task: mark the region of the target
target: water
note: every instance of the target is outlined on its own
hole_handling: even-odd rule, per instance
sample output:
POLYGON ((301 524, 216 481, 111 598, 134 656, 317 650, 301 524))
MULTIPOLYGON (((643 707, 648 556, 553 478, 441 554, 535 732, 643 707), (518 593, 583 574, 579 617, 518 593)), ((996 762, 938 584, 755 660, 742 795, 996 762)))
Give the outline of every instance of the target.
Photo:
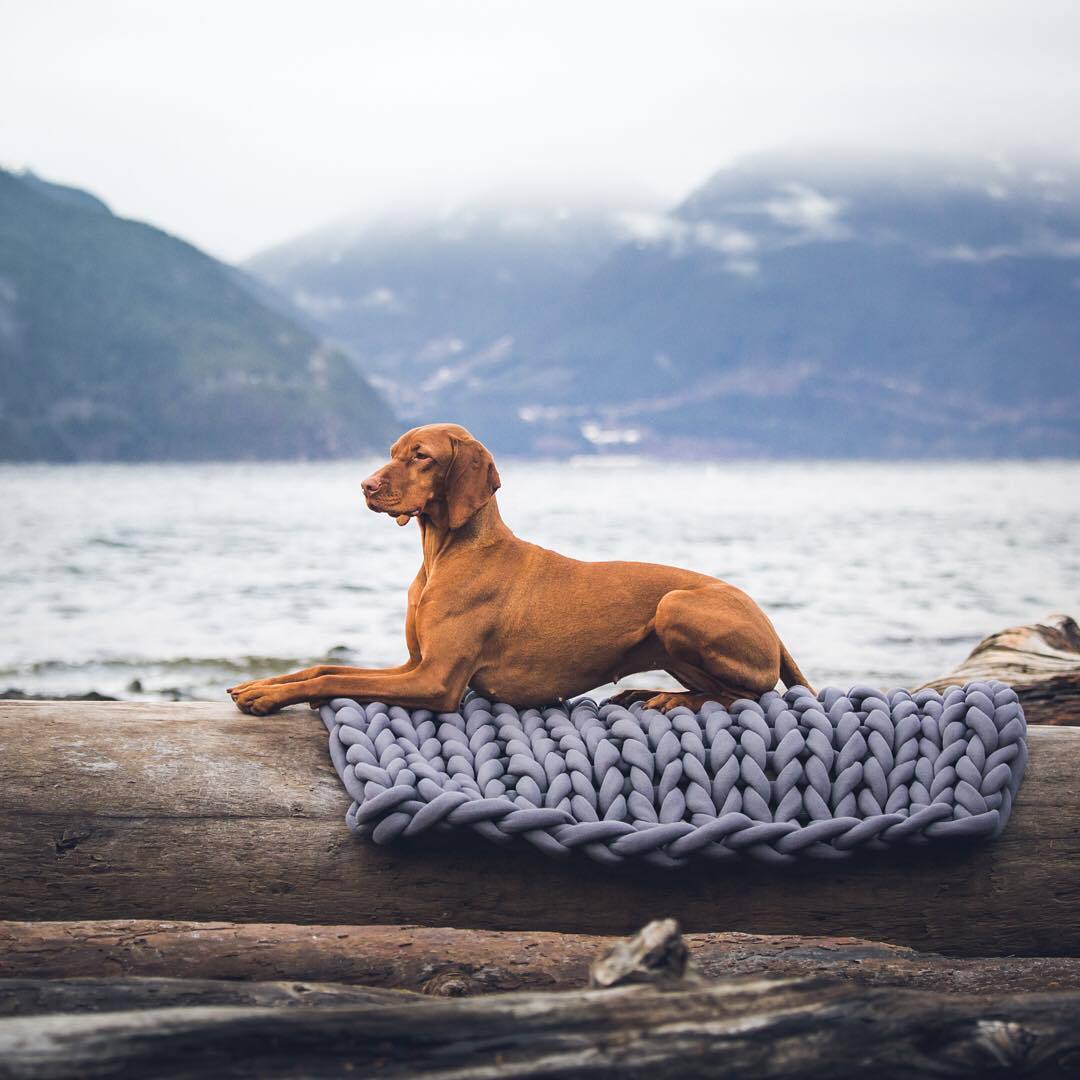
MULTIPOLYGON (((367 667, 402 661, 405 591, 419 563, 418 528, 398 525, 363 508, 358 484, 373 462, 292 464, 0 466, 0 686, 47 694, 98 692, 124 697, 222 697, 223 687, 243 678, 290 670, 329 656, 367 667)), ((1080 614, 1080 463, 683 463, 643 461, 501 462, 503 518, 519 535, 580 558, 629 558, 674 563, 724 578, 748 591, 766 610, 805 673, 819 684, 911 685, 947 671, 986 633, 1062 610, 1080 614)))

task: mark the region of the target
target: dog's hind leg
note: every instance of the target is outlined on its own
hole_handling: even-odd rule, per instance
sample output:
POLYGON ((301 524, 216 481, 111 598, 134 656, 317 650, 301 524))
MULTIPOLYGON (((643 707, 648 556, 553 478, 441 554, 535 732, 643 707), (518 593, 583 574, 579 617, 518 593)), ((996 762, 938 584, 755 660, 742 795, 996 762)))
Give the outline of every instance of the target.
POLYGON ((619 704, 643 700, 647 707, 668 710, 683 705, 698 710, 705 701, 714 700, 726 705, 741 697, 754 699, 776 686, 781 670, 782 645, 767 617, 749 596, 730 585, 719 583, 695 589, 677 589, 665 595, 658 604, 654 632, 671 661, 664 667, 687 688, 686 692, 658 691, 628 691, 614 698, 619 704))
POLYGON ((727 706, 739 698, 756 699, 783 680, 786 686, 800 684, 812 689, 779 638, 769 619, 753 600, 734 586, 718 582, 697 588, 678 589, 665 594, 659 602, 653 624, 654 641, 664 658, 651 666, 663 668, 686 687, 685 691, 630 689, 616 695, 611 700, 624 706, 643 701, 647 707, 668 711, 681 705, 698 711, 706 701, 715 700, 727 706))

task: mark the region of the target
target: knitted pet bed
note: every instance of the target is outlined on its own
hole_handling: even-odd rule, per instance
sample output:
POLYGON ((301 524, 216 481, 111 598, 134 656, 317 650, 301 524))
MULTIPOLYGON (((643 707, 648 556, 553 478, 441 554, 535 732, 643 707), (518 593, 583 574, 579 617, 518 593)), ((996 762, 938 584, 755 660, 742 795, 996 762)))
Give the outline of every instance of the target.
POLYGON ((551 856, 567 856, 576 849, 606 864, 634 859, 673 868, 695 860, 747 856, 777 864, 805 858, 845 858, 856 850, 994 837, 1005 829, 1027 760, 1025 719, 1015 691, 1001 682, 974 682, 939 693, 826 688, 815 697, 802 686, 735 702, 729 709, 709 702, 696 714, 686 707, 662 712, 583 699, 539 709, 520 710, 470 693, 457 713, 441 714, 337 699, 321 708, 334 766, 354 801, 345 816, 349 828, 383 845, 435 829, 467 829, 500 844, 520 836, 551 856))

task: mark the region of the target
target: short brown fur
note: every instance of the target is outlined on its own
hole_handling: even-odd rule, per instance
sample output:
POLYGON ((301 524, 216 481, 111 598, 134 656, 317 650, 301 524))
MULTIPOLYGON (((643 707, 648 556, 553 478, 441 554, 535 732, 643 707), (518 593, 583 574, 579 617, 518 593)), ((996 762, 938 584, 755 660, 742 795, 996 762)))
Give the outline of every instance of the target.
POLYGON ((615 696, 622 705, 638 700, 660 709, 758 696, 778 683, 808 685, 760 607, 740 589, 704 574, 662 565, 621 561, 579 562, 517 538, 502 521, 495 496, 501 481, 489 451, 459 425, 437 424, 411 429, 393 445, 390 462, 362 482, 369 509, 396 517, 401 525, 416 517, 421 531, 423 563, 409 590, 405 635, 410 659, 394 669, 365 669, 326 665, 234 686, 228 691, 242 712, 263 715, 295 703, 343 697, 442 711, 455 710, 467 688, 523 708, 565 699, 636 672, 665 669, 687 688, 687 692, 631 690, 615 696))

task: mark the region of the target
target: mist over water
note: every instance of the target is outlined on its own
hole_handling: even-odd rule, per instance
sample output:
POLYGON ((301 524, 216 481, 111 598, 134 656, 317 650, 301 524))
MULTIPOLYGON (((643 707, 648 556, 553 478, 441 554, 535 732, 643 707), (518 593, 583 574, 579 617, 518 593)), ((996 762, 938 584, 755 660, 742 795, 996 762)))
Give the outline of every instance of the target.
MULTIPOLYGON (((680 565, 723 578, 748 591, 765 609, 803 670, 817 684, 912 685, 951 669, 981 637, 1002 627, 1080 608, 1080 463, 695 463, 599 458, 565 463, 500 460, 502 516, 518 535, 575 557, 632 559, 680 565)), ((373 461, 279 464, 0 466, 0 685, 48 695, 97 691, 114 696, 224 698, 224 687, 247 677, 278 673, 326 658, 373 667, 402 661, 406 589, 420 562, 417 526, 400 527, 363 507, 358 484, 373 461)))

